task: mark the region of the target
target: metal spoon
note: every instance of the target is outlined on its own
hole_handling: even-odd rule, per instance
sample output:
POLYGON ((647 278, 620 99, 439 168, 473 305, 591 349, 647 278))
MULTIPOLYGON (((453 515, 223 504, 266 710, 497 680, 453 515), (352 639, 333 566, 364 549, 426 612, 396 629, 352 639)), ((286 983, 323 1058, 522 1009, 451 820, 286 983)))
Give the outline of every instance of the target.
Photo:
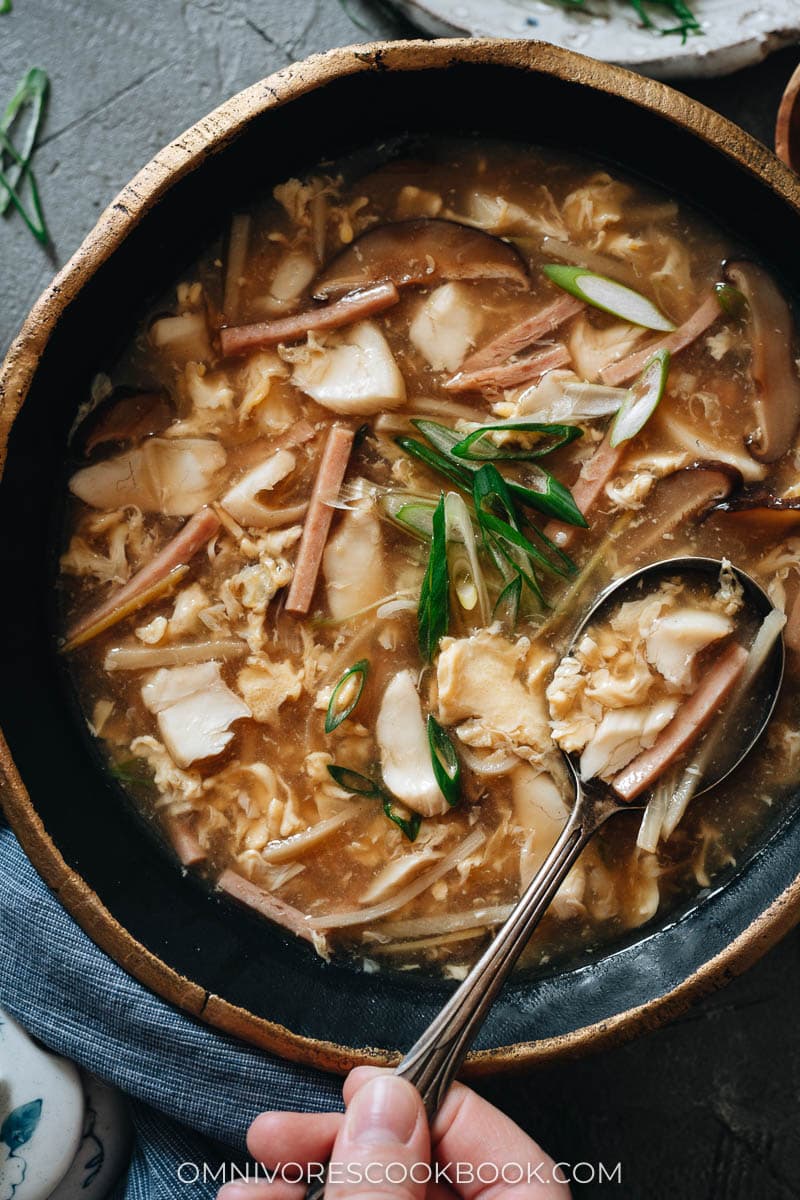
MULTIPOLYGON (((437 1112, 491 1006, 533 932, 578 856, 597 830, 614 814, 644 807, 621 802, 603 783, 582 781, 571 756, 564 756, 575 790, 575 802, 569 818, 557 842, 502 927, 446 1005, 397 1066, 396 1073, 416 1085, 430 1119, 437 1112)), ((615 607, 627 596, 671 577, 690 574, 718 578, 723 565, 720 560, 700 557, 681 557, 656 563, 636 571, 609 585, 598 597, 572 636, 573 647, 588 626, 607 610, 615 607)), ((774 710, 783 677, 784 649, 782 638, 778 638, 758 679, 762 696, 761 711, 747 738, 722 766, 705 779, 696 796, 716 785, 739 765, 760 738, 774 710)), ((774 607, 764 590, 746 572, 733 568, 743 588, 746 603, 760 623, 774 607)))
MULTIPOLYGON (((503 984, 574 862, 599 828, 615 813, 635 811, 645 807, 622 802, 604 783, 582 781, 570 755, 564 756, 575 790, 574 807, 558 840, 493 940, 436 1017, 400 1062, 394 1072, 412 1083, 420 1093, 430 1120, 434 1117, 503 984)), ((691 575, 717 579, 723 566, 720 560, 702 557, 679 557, 658 562, 628 574, 602 591, 573 634, 570 649, 575 646, 590 623, 632 595, 671 577, 691 575)), ((715 764, 694 795, 700 795, 726 778, 753 748, 766 727, 777 701, 784 670, 784 644, 779 636, 757 679, 761 702, 759 712, 745 739, 722 764, 715 764)), ((745 603, 760 623, 774 607, 761 586, 742 570, 732 568, 744 590, 745 603)), ((324 1183, 317 1183, 308 1190, 306 1200, 320 1200, 324 1193, 324 1183)))

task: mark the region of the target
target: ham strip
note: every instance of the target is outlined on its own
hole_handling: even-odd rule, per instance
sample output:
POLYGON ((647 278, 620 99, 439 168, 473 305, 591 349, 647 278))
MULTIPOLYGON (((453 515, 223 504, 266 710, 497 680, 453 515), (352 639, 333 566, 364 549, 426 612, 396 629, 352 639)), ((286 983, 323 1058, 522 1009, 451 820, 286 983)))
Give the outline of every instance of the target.
POLYGON ((713 293, 700 306, 689 319, 671 333, 618 361, 607 365, 600 371, 600 379, 602 383, 612 386, 619 386, 630 382, 638 376, 652 355, 661 350, 666 350, 673 354, 683 350, 707 330, 722 315, 719 302, 713 293))
POLYGON ((748 660, 748 651, 737 642, 727 648, 707 671, 696 691, 680 708, 672 720, 662 731, 651 748, 638 755, 613 781, 613 789, 624 801, 632 801, 655 782, 660 775, 695 741, 715 716, 739 679, 748 660))
MULTIPOLYGON (((615 475, 627 447, 627 443, 622 443, 616 447, 611 447, 608 434, 597 448, 591 458, 583 463, 578 479, 571 489, 576 505, 587 520, 603 495, 605 487, 615 475)), ((550 521, 544 530, 545 536, 555 541, 562 548, 568 547, 580 531, 578 527, 569 525, 559 521, 550 521)))
POLYGON ((189 519, 183 527, 160 552, 125 584, 112 594, 98 607, 72 625, 67 633, 66 650, 83 640, 82 635, 96 625, 102 625, 105 629, 115 622, 111 619, 118 610, 122 616, 141 594, 148 591, 166 579, 177 568, 184 565, 207 543, 220 527, 219 518, 211 508, 203 507, 189 519))
POLYGON ((199 841, 186 820, 182 818, 173 818, 166 823, 166 828, 175 851, 182 865, 188 868, 197 865, 206 860, 207 856, 199 841))
POLYGON ((504 363, 512 356, 553 332, 567 320, 576 315, 585 307, 583 302, 572 296, 564 295, 501 333, 480 349, 471 354, 462 364, 461 372, 468 373, 504 363))
POLYGON ((387 281, 365 289, 354 291, 333 302, 279 319, 240 326, 231 326, 220 329, 220 346, 223 357, 243 355, 255 350, 299 340, 309 333, 335 329, 351 324, 382 311, 398 302, 400 293, 394 283, 387 281))
POLYGON ((226 869, 220 876, 217 884, 218 888, 239 902, 252 908, 295 935, 314 944, 319 938, 309 926, 307 919, 303 913, 286 902, 232 870, 226 869))
POLYGON ((343 425, 333 425, 329 432, 314 485, 296 561, 293 577, 286 604, 286 611, 298 615, 307 614, 311 604, 334 511, 328 502, 336 496, 342 484, 349 460, 354 440, 354 431, 343 425))
POLYGON ((542 351, 521 359, 468 372, 460 371, 443 384, 444 388, 453 392, 480 391, 488 388, 501 389, 534 381, 549 371, 568 365, 571 361, 571 356, 565 345, 557 344, 542 351))

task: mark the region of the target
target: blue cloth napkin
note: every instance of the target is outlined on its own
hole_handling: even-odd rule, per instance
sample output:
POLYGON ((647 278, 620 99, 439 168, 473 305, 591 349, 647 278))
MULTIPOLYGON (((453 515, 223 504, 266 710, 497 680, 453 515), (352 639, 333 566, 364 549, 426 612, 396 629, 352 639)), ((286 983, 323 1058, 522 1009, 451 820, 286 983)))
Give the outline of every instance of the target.
POLYGON ((32 1034, 48 1046, 129 1095, 136 1139, 130 1171, 114 1194, 123 1200, 172 1200, 183 1195, 201 1200, 215 1196, 219 1169, 234 1161, 244 1168, 246 1127, 264 1109, 323 1111, 342 1107, 339 1080, 283 1061, 217 1033, 179 1012, 135 981, 102 952, 76 924, 37 875, 8 826, 0 819, 0 1003, 32 1034))

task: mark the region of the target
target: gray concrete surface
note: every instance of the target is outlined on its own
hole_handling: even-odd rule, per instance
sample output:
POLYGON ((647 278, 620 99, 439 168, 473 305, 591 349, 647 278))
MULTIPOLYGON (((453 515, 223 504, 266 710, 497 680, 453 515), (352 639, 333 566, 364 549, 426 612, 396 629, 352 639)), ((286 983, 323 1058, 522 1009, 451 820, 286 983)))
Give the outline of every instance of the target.
MULTIPOLYGON (((0 347, 5 348, 55 267, 67 259, 112 196, 156 150, 226 97, 282 65, 313 52, 368 38, 335 0, 93 0, 14 0, 14 12, 0 18, 0 103, 6 103, 25 67, 38 64, 51 74, 52 99, 35 166, 54 243, 53 258, 35 244, 17 218, 0 223, 0 347)), ((574 1162, 622 1164, 622 1184, 588 1184, 576 1194, 650 1200, 787 1200, 800 1195, 800 1033, 797 996, 800 991, 800 935, 790 936, 749 973, 666 1028, 625 1047, 486 1086, 485 1090, 558 1158, 574 1162)), ((769 142, 780 92, 799 55, 788 50, 730 79, 682 87, 769 142)), ((376 36, 404 36, 410 29, 368 0, 351 0, 348 10, 376 36)))

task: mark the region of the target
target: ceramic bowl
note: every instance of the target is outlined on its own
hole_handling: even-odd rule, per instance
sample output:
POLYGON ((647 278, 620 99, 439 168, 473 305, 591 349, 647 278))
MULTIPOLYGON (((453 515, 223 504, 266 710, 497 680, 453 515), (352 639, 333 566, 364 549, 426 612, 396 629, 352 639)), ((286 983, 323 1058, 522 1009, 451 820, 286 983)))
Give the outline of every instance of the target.
MULTIPOLYGON (((155 157, 110 206, 80 249, 36 305, 7 357, 0 379, 0 453, 7 454, 0 498, 0 719, 5 738, 0 756, 5 810, 32 861, 82 926, 132 974, 178 1006, 215 1026, 295 1059, 342 1071, 359 1062, 391 1062, 434 1016, 449 985, 423 977, 360 973, 347 965, 323 963, 308 947, 187 878, 102 768, 54 648, 52 599, 67 431, 96 371, 107 368, 132 331, 137 315, 227 221, 232 207, 319 162, 365 147, 364 164, 404 146, 410 134, 483 134, 575 150, 622 166, 709 214, 770 263, 789 292, 800 284, 800 183, 773 155, 724 119, 660 84, 542 43, 444 40, 343 48, 284 70, 229 101, 155 157)), ((774 811, 769 826, 735 867, 693 904, 630 935, 626 941, 564 967, 514 978, 492 1011, 466 1068, 474 1073, 553 1058, 649 1029, 752 962, 796 921, 800 907, 800 816, 793 802, 774 811)))

